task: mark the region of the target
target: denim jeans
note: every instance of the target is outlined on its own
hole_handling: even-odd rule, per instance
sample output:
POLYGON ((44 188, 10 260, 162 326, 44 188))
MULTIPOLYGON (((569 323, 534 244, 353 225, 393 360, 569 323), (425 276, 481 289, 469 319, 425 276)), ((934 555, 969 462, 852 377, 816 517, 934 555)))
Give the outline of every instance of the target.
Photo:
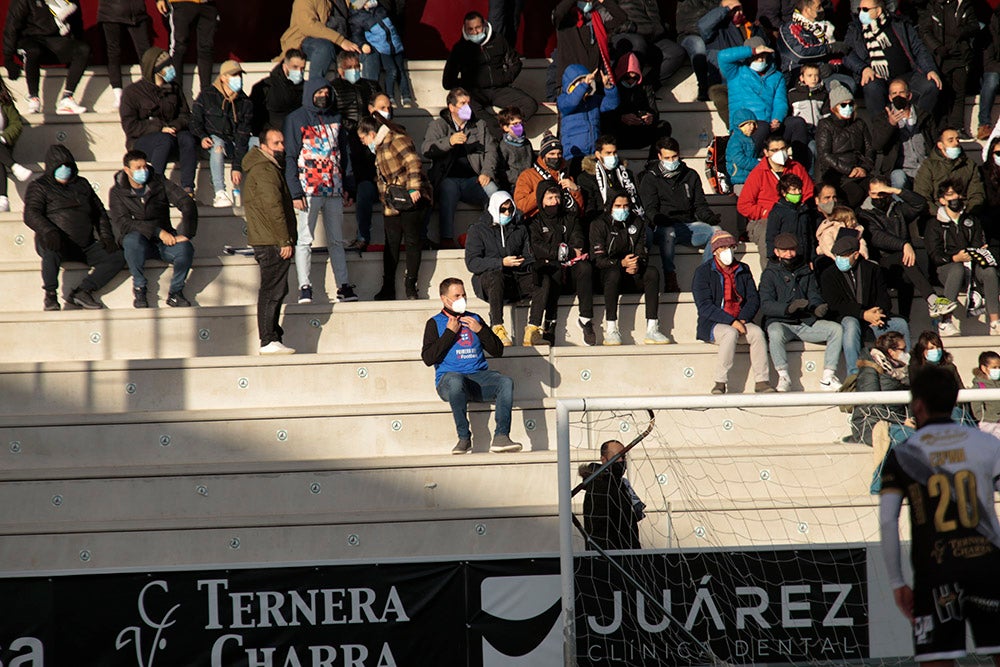
POLYGON ((306 53, 309 64, 309 79, 320 79, 324 78, 334 60, 336 53, 336 47, 331 41, 321 38, 307 37, 302 41, 301 50, 306 53))
MULTIPOLYGON (((233 142, 216 135, 211 135, 213 145, 209 152, 209 161, 211 177, 214 192, 225 191, 227 188, 225 178, 225 161, 226 157, 233 158, 235 153, 235 146, 233 142)), ((249 147, 251 147, 259 145, 259 137, 251 137, 249 141, 249 147)))
POLYGON ((843 343, 843 330, 840 324, 827 320, 818 320, 811 325, 777 322, 773 322, 768 325, 767 330, 771 359, 776 370, 787 370, 788 366, 786 345, 789 341, 798 340, 814 343, 825 343, 824 364, 824 369, 835 370, 838 365, 843 343))
POLYGON ((983 74, 980 95, 979 125, 992 125, 992 111, 996 95, 1000 86, 1000 73, 996 72, 987 72, 983 74))
POLYGON ((322 213, 323 223, 330 262, 336 284, 333 288, 349 283, 347 262, 344 248, 343 227, 343 201, 341 197, 321 197, 307 196, 307 211, 296 211, 297 227, 297 243, 295 247, 295 259, 296 271, 299 287, 312 285, 310 274, 312 247, 318 216, 322 213))
POLYGON ((381 68, 385 73, 385 83, 384 88, 391 98, 398 101, 404 98, 412 99, 414 97, 410 82, 405 56, 400 52, 399 54, 378 54, 381 68))
POLYGON ((496 371, 485 370, 467 374, 452 372, 445 373, 438 383, 436 389, 439 396, 451 405, 458 438, 471 438, 471 432, 467 414, 467 405, 468 401, 479 402, 495 402, 495 435, 509 435, 511 424, 511 414, 513 398, 513 379, 496 371))
MULTIPOLYGON (((862 348, 863 336, 866 333, 858 319, 850 316, 844 316, 841 321, 843 332, 843 349, 847 370, 847 375, 852 375, 858 373, 857 362, 862 348)), ((910 349, 910 334, 907 322, 899 317, 887 318, 885 327, 874 327, 865 322, 864 327, 877 337, 890 331, 900 332, 904 337, 906 348, 910 349)))
POLYGON ((143 271, 145 260, 157 258, 172 265, 173 271, 169 293, 174 294, 183 290, 194 256, 194 249, 191 241, 183 241, 169 247, 158 238, 152 240, 148 239, 139 232, 134 231, 125 235, 122 242, 125 259, 133 279, 133 287, 140 288, 148 285, 143 271))
POLYGON ((439 217, 440 225, 439 233, 441 239, 454 239, 454 219, 457 206, 461 202, 485 208, 490 196, 499 189, 493 180, 484 187, 479 185, 477 177, 461 178, 455 178, 445 177, 438 186, 439 217))
POLYGON ((366 244, 371 242, 371 231, 373 214, 373 210, 378 201, 378 190, 374 181, 362 181, 357 183, 356 188, 356 217, 358 233, 358 239, 363 240, 366 244))
POLYGON ((647 243, 658 245, 663 273, 676 272, 674 259, 675 255, 675 249, 677 244, 693 247, 704 247, 705 251, 703 261, 710 259, 712 255, 710 241, 713 234, 722 228, 697 221, 686 223, 676 222, 672 225, 655 226, 647 228, 647 243))

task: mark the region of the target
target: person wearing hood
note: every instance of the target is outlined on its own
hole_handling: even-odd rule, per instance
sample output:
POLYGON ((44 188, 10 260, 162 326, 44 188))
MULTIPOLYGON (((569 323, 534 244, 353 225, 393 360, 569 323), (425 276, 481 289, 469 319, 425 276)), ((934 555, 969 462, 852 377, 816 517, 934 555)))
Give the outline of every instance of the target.
POLYGON ((792 384, 787 357, 786 343, 795 340, 825 344, 824 369, 820 384, 822 391, 838 391, 842 385, 835 375, 841 356, 843 331, 840 324, 824 319, 829 308, 822 298, 817 278, 811 269, 805 255, 799 253, 800 241, 794 234, 780 233, 774 240, 774 252, 761 276, 759 290, 764 329, 767 333, 771 359, 778 376, 776 392, 788 392, 792 384))
POLYGON ((552 19, 556 29, 555 81, 563 81, 565 86, 564 72, 571 65, 581 65, 585 72, 595 72, 600 69, 607 73, 612 71, 613 63, 609 50, 609 37, 628 24, 628 16, 615 0, 560 0, 552 12, 552 19))
POLYGON ((518 213, 510 193, 499 191, 491 195, 487 209, 476 223, 469 227, 465 250, 465 265, 473 275, 472 282, 476 296, 488 302, 490 311, 490 327, 505 346, 511 346, 513 342, 504 324, 503 307, 505 303, 520 301, 533 296, 535 292, 533 273, 534 259, 532 253, 529 232, 526 225, 516 223, 518 213))
MULTIPOLYGON (((984 351, 979 355, 977 367, 972 371, 973 377, 972 388, 981 389, 1000 389, 1000 354, 994 351, 984 351)), ((974 417, 979 423, 980 429, 995 436, 1000 436, 1000 401, 972 401, 971 406, 974 417)))
POLYGON ((976 213, 985 201, 985 191, 979 168, 966 155, 960 143, 960 138, 956 128, 944 127, 939 131, 935 149, 930 151, 929 157, 923 161, 917 172, 912 189, 926 200, 930 216, 937 216, 939 205, 937 191, 941 184, 947 181, 958 182, 962 184, 965 209, 976 213))
POLYGON ((658 245, 665 282, 665 293, 675 293, 681 291, 677 281, 674 259, 676 245, 680 244, 695 248, 704 247, 704 261, 708 262, 711 256, 710 244, 713 234, 719 231, 720 216, 708 206, 700 175, 690 168, 681 160, 679 145, 676 139, 667 137, 656 143, 658 159, 648 163, 639 178, 639 191, 646 218, 653 224, 648 230, 648 243, 658 245))
POLYGON ((298 304, 313 303, 313 290, 310 276, 313 240, 318 217, 322 213, 329 258, 337 289, 334 301, 343 302, 356 301, 357 297, 349 280, 343 233, 343 207, 352 200, 349 193, 353 180, 347 131, 337 113, 331 85, 324 79, 310 79, 304 86, 301 107, 286 118, 284 130, 285 144, 285 176, 296 212, 298 241, 295 250, 295 262, 299 288, 298 304))
POLYGON ((590 258, 600 275, 605 301, 605 325, 603 346, 617 346, 622 344, 618 320, 619 296, 623 293, 638 293, 644 295, 644 305, 647 324, 644 340, 644 344, 667 344, 672 341, 659 330, 658 314, 660 278, 659 271, 648 263, 646 223, 644 217, 635 213, 630 199, 624 191, 610 192, 602 215, 592 222, 590 233, 590 258))
POLYGON ((146 8, 146 0, 98 0, 97 21, 101 26, 105 39, 109 80, 114 96, 113 109, 119 109, 123 93, 121 63, 121 35, 123 27, 127 31, 135 48, 135 53, 141 57, 150 47, 149 32, 152 22, 146 8))
POLYGON ((612 463, 586 485, 583 510, 585 532, 598 547, 605 550, 642 549, 639 537, 638 523, 645 518, 645 504, 640 500, 625 475, 627 466, 625 446, 618 440, 609 440, 600 446, 600 463, 582 464, 579 469, 580 476, 587 479, 602 466, 618 456, 612 463))
POLYGON ((146 260, 157 258, 173 266, 173 274, 166 303, 170 307, 190 307, 190 303, 182 292, 194 257, 194 249, 191 241, 197 230, 198 212, 196 203, 182 188, 150 168, 145 154, 137 149, 124 154, 123 163, 124 168, 115 174, 114 183, 109 192, 109 211, 116 242, 122 246, 127 264, 133 279, 133 307, 148 308, 147 279, 143 270, 146 260), (181 213, 181 222, 175 229, 170 222, 170 206, 176 207, 181 213))
POLYGON ((871 130, 873 143, 876 153, 876 173, 889 173, 891 185, 900 189, 911 187, 920 166, 926 159, 936 140, 933 115, 913 105, 913 96, 905 79, 898 78, 891 81, 888 87, 889 97, 883 113, 877 111, 871 115, 871 130))
POLYGON ((252 131, 256 137, 265 126, 282 128, 287 115, 302 106, 303 84, 306 65, 306 54, 299 49, 293 48, 285 52, 281 61, 272 70, 268 76, 255 84, 252 89, 250 96, 253 106, 252 131))
MULTIPOLYGON (((523 122, 537 114, 538 104, 532 96, 514 84, 522 68, 520 56, 500 33, 475 10, 465 15, 461 38, 453 47, 446 62, 442 75, 442 87, 447 90, 461 87, 469 92, 471 105, 475 116, 491 122, 496 117, 493 108, 514 106, 521 110, 523 122)), ((488 127, 499 141, 500 137, 495 123, 489 122, 488 127)))
POLYGON ((562 77, 562 92, 557 99, 557 107, 559 114, 559 136, 565 154, 574 160, 579 160, 593 152, 595 140, 601 134, 601 114, 609 112, 618 107, 618 91, 613 78, 607 74, 602 74, 600 86, 598 85, 594 71, 588 71, 581 65, 573 64, 566 68, 562 77))
POLYGON ((191 113, 184 95, 177 82, 177 68, 168 53, 158 47, 150 47, 141 57, 141 79, 129 85, 123 92, 119 113, 126 140, 126 150, 139 150, 146 154, 154 172, 165 176, 167 161, 173 155, 177 156, 180 169, 181 185, 189 195, 193 195, 195 184, 195 174, 198 156, 197 139, 190 131, 191 113))
POLYGON ((618 140, 612 135, 606 134, 599 137, 595 143, 595 151, 593 155, 588 155, 582 162, 579 180, 584 202, 583 222, 585 231, 594 220, 604 214, 610 194, 618 192, 625 192, 629 198, 631 209, 640 217, 645 214, 641 202, 637 181, 625 162, 618 156, 618 140))
POLYGON ((104 307, 94 293, 106 285, 125 265, 125 259, 115 240, 109 218, 103 204, 90 182, 80 176, 74 156, 66 147, 56 143, 48 149, 45 159, 45 173, 28 184, 24 200, 24 222, 35 234, 35 248, 40 257, 44 293, 44 310, 59 310, 58 288, 59 270, 64 261, 84 262, 92 271, 64 298, 67 303, 88 309, 100 309, 104 307))
POLYGON ((727 171, 733 185, 741 185, 745 183, 750 173, 759 163, 758 153, 752 137, 756 130, 758 123, 751 111, 747 109, 735 109, 732 113, 732 121, 731 132, 726 147, 726 159, 727 171))
POLYGON ((783 233, 788 233, 795 237, 797 254, 807 265, 811 265, 815 257, 816 225, 813 207, 802 203, 802 181, 798 176, 788 173, 782 175, 778 183, 779 200, 771 210, 767 221, 765 243, 760 249, 762 270, 766 269, 771 258, 775 256, 776 238, 783 233))
POLYGON ((209 152, 209 160, 214 193, 213 206, 217 208, 232 206, 234 202, 228 194, 224 177, 225 157, 232 157, 232 169, 231 180, 235 190, 239 189, 242 181, 242 161, 249 148, 251 136, 253 104, 243 90, 244 72, 239 63, 233 60, 227 60, 221 65, 219 75, 212 85, 202 89, 194 103, 189 131, 200 141, 201 148, 209 152))
MULTIPOLYGON (((615 136, 619 148, 627 150, 651 147, 661 138, 671 136, 672 126, 668 121, 660 119, 656 98, 654 85, 642 76, 641 68, 636 53, 628 52, 620 57, 615 72, 618 84, 616 87, 619 98, 618 107, 601 115, 601 128, 604 133, 615 136)), ((652 159, 653 149, 649 151, 652 159)))
POLYGON ((563 158, 563 148, 558 137, 547 131, 542 138, 537 158, 531 167, 521 172, 517 179, 514 191, 514 201, 522 216, 529 219, 538 212, 536 193, 538 184, 544 180, 555 180, 563 190, 564 204, 567 210, 583 211, 584 201, 582 190, 568 173, 568 165, 563 158))
POLYGON ((463 87, 449 90, 446 107, 428 126, 422 146, 422 154, 431 161, 430 178, 438 198, 440 222, 440 244, 442 249, 458 249, 454 239, 454 217, 459 202, 481 207, 485 205, 491 195, 496 192, 497 147, 496 142, 485 121, 474 114, 469 93, 463 87))
POLYGON ((510 439, 511 417, 514 384, 511 378, 489 368, 484 351, 494 357, 503 357, 503 343, 480 316, 467 310, 467 300, 463 280, 451 277, 440 282, 439 293, 442 303, 441 311, 429 319, 425 326, 421 354, 422 362, 435 368, 435 387, 440 398, 450 404, 459 439, 451 452, 456 455, 471 453, 473 448, 472 437, 467 411, 468 402, 495 402, 495 429, 490 451, 494 453, 519 452, 523 446, 510 439))
POLYGON ((851 92, 837 81, 830 88, 830 102, 831 114, 819 121, 816 131, 816 147, 817 161, 815 171, 817 178, 835 185, 844 196, 846 204, 853 208, 859 207, 867 196, 868 180, 875 166, 875 152, 868 123, 856 117, 856 108, 851 92))
MULTIPOLYGON (((987 239, 978 218, 969 212, 963 184, 957 180, 950 180, 938 186, 937 194, 939 206, 935 218, 927 222, 924 238, 930 264, 937 269, 937 274, 943 286, 943 297, 952 302, 956 301, 960 291, 964 290, 968 284, 966 276, 966 264, 970 265, 975 283, 983 293, 986 310, 989 316, 989 335, 1000 335, 1000 294, 996 261, 990 262, 974 255, 973 249, 988 249, 987 239)), ((941 317, 938 324, 938 333, 943 337, 959 335, 960 331, 952 313, 941 317)))
POLYGON ((528 322, 524 334, 523 345, 554 344, 559 298, 565 291, 579 295, 579 313, 578 323, 583 333, 585 345, 591 346, 597 344, 593 326, 593 286, 592 267, 587 258, 587 239, 579 216, 565 210, 560 185, 551 179, 539 183, 536 194, 539 213, 528 221, 536 291, 532 299, 528 322))

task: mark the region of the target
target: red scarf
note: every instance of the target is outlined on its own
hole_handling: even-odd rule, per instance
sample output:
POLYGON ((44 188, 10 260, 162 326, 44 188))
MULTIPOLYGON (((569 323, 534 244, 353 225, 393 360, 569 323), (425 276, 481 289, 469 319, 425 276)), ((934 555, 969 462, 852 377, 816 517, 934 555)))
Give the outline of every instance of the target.
MULTIPOLYGON (((593 33, 595 42, 598 48, 604 72, 607 74, 610 86, 615 86, 615 79, 609 51, 609 40, 607 31, 602 18, 596 8, 590 14, 593 33)), ((577 8, 578 16, 577 27, 582 28, 585 24, 585 14, 577 8)))
POLYGON ((739 264, 735 261, 728 267, 723 265, 716 259, 716 265, 720 270, 722 274, 724 283, 724 297, 723 310, 734 318, 738 318, 744 298, 736 291, 735 274, 739 264))

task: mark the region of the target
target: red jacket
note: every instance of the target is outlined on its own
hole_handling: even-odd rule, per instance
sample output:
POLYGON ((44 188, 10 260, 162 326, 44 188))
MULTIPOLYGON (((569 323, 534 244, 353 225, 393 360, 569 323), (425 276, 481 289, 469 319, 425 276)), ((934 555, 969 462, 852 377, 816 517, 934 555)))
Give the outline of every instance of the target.
MULTIPOLYGON (((737 206, 738 212, 750 221, 755 220, 766 219, 771 209, 778 200, 777 186, 778 177, 770 168, 768 158, 763 158, 749 174, 738 199, 737 206)), ((813 198, 814 194, 814 187, 813 182, 803 166, 794 160, 789 160, 784 167, 785 172, 794 174, 800 177, 803 183, 803 203, 813 198)))

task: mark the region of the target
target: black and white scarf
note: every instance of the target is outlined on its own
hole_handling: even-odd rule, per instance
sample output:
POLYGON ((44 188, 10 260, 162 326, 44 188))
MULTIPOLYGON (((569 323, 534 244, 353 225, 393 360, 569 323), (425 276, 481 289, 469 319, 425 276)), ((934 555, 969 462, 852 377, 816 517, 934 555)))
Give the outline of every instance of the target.
MULTIPOLYGON (((577 211, 577 204, 570 191, 562 187, 561 189, 564 207, 566 211, 577 211)), ((536 172, 541 176, 543 180, 553 180, 552 175, 544 168, 536 162, 533 166, 536 172)), ((560 170, 556 179, 557 183, 563 180, 566 176, 565 172, 560 170)))
POLYGON ((882 13, 869 24, 862 26, 862 30, 870 60, 870 66, 877 77, 885 80, 889 80, 889 64, 884 50, 890 46, 891 40, 886 28, 888 22, 888 18, 883 7, 882 13))
MULTIPOLYGON (((631 203, 631 209, 638 217, 644 217, 644 209, 641 204, 636 187, 632 181, 624 164, 620 163, 615 169, 622 186, 627 194, 631 203)), ((607 170, 604 168, 603 164, 595 162, 595 176, 603 204, 607 203, 610 181, 607 170)))
POLYGON ((792 21, 801 25, 804 31, 808 32, 814 35, 820 44, 827 44, 831 41, 832 25, 826 21, 811 21, 802 15, 798 10, 794 10, 792 16, 792 21))

